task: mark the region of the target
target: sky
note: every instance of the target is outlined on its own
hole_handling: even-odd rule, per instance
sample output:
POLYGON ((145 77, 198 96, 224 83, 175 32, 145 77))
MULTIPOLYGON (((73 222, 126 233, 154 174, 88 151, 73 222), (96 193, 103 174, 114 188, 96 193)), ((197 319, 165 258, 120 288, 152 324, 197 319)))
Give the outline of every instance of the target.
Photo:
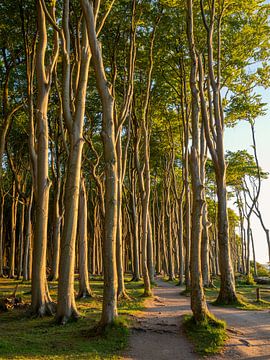
MULTIPOLYGON (((255 126, 255 133, 258 157, 259 164, 263 170, 270 173, 270 89, 266 91, 258 91, 262 96, 263 102, 267 103, 267 114, 256 119, 255 126)), ((225 150, 235 151, 245 149, 252 154, 253 154, 251 133, 250 126, 247 121, 241 121, 233 128, 227 128, 225 131, 225 150)), ((269 261, 268 256, 266 237, 258 219, 254 216, 252 216, 251 223, 255 245, 255 250, 257 259, 256 260, 261 263, 266 263, 269 261)), ((266 180, 263 180, 259 199, 259 205, 265 225, 270 230, 270 178, 266 180)), ((230 201, 229 206, 233 208, 233 205, 230 201)))

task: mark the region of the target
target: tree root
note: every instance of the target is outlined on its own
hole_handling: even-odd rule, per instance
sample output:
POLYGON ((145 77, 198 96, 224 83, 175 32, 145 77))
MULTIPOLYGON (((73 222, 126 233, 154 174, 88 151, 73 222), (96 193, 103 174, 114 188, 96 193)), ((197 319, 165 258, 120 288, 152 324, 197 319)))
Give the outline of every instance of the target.
POLYGON ((87 290, 83 290, 79 291, 79 292, 76 297, 76 299, 83 299, 90 298, 94 298, 94 296, 91 291, 87 290))
POLYGON ((30 312, 31 316, 35 318, 37 317, 54 316, 56 312, 56 303, 55 303, 51 301, 47 301, 49 302, 45 302, 39 306, 34 308, 32 306, 30 312))
POLYGON ((57 324, 61 325, 65 325, 69 322, 73 322, 78 321, 78 320, 80 317, 79 313, 75 310, 73 310, 70 315, 56 315, 56 320, 57 324))
POLYGON ((121 292, 117 294, 117 298, 118 302, 120 300, 126 300, 130 301, 131 299, 131 297, 127 294, 125 290, 122 290, 121 292))
POLYGON ((140 296, 143 297, 152 297, 153 295, 152 291, 150 290, 146 291, 148 290, 144 290, 144 293, 140 296))

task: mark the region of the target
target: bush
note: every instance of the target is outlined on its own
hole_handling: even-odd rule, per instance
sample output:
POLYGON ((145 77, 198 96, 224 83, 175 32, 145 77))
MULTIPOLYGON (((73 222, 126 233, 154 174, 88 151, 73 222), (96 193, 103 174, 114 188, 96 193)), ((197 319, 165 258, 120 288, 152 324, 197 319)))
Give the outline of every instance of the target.
POLYGON ((249 274, 245 276, 244 279, 244 284, 249 285, 256 285, 256 283, 254 279, 252 274, 249 274))
MULTIPOLYGON (((263 265, 257 262, 256 261, 257 272, 257 276, 260 277, 270 277, 270 271, 263 265)), ((254 277, 254 263, 255 262, 251 261, 251 272, 253 275, 254 277)))

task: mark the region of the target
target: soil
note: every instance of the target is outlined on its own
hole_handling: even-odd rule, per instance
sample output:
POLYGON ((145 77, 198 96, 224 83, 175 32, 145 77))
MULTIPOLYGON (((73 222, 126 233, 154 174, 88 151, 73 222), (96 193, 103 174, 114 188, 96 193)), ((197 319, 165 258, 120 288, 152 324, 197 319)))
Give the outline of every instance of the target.
MULTIPOLYGON (((190 308, 190 301, 189 297, 181 296, 180 293, 183 289, 167 282, 157 279, 157 286, 154 290, 154 297, 146 300, 144 311, 136 314, 129 345, 127 352, 123 355, 122 359, 127 360, 191 360, 202 359, 202 357, 196 354, 192 345, 186 337, 182 328, 183 314, 191 313, 190 308)), ((227 323, 229 338, 221 354, 214 356, 208 357, 209 360, 238 359, 270 360, 270 311, 246 311, 229 308, 220 308, 209 305, 210 311, 214 313, 217 317, 226 321, 227 323)))

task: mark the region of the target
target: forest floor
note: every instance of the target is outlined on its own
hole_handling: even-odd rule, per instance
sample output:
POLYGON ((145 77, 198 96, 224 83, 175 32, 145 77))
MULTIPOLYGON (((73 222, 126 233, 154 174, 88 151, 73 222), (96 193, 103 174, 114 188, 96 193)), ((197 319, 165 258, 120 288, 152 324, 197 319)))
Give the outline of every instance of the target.
MULTIPOLYGON (((126 284, 127 291, 133 300, 131 301, 121 300, 118 305, 119 321, 113 326, 103 335, 94 337, 89 335, 91 329, 96 325, 100 318, 102 303, 102 299, 103 283, 101 278, 96 276, 95 278, 91 278, 91 286, 95 297, 92 299, 87 298, 85 299, 77 300, 77 307, 82 317, 76 322, 71 322, 63 326, 56 325, 54 318, 50 317, 40 318, 32 318, 28 315, 27 308, 29 306, 31 297, 31 286, 30 282, 24 282, 16 280, 4 279, 0 279, 0 297, 10 297, 16 285, 18 285, 16 296, 22 297, 27 309, 14 309, 7 312, 0 312, 0 360, 9 359, 26 360, 60 360, 64 359, 73 360, 100 360, 119 359, 119 352, 126 348, 129 335, 129 330, 130 316, 143 309, 143 299, 141 296, 143 292, 143 285, 142 281, 136 283, 128 282, 126 284)), ((55 302, 57 298, 57 282, 50 282, 49 287, 52 298, 55 302)), ((75 284, 76 291, 78 289, 78 280, 75 284)))
MULTIPOLYGON (((30 318, 26 315, 25 310, 14 310, 0 314, 0 359, 44 359, 48 360, 71 359, 87 359, 96 360, 103 359, 144 360, 195 360, 203 358, 196 354, 182 327, 183 315, 190 314, 190 298, 179 294, 183 289, 170 282, 157 279, 157 286, 153 289, 154 297, 144 300, 142 296, 143 290, 143 282, 133 283, 127 279, 126 288, 133 301, 119 301, 119 307, 120 321, 125 321, 126 325, 113 328, 104 337, 89 338, 87 334, 90 328, 96 324, 100 316, 102 301, 102 291, 103 287, 102 278, 91 279, 92 288, 95 295, 94 299, 83 299, 76 302, 82 317, 78 322, 74 322, 62 327, 54 324, 54 318, 34 319, 30 318)), ((226 321, 227 325, 229 338, 221 354, 209 357, 209 360, 241 359, 270 360, 270 312, 269 301, 270 294, 263 294, 265 302, 261 304, 262 310, 251 310, 260 307, 255 303, 256 297, 256 286, 244 286, 238 284, 237 292, 248 301, 250 311, 225 307, 215 307, 209 304, 217 295, 218 289, 205 289, 210 309, 218 318, 226 321)), ((30 301, 30 284, 8 279, 0 279, 0 296, 10 295, 18 283, 18 296, 21 296, 27 305, 30 301)), ((51 282, 49 285, 52 298, 56 300, 57 283, 51 282)), ((76 290, 78 285, 76 280, 76 290)))
MULTIPOLYGON (((185 296, 180 296, 181 288, 177 287, 173 284, 157 279, 157 286, 154 290, 154 297, 145 301, 145 310, 136 314, 128 349, 123 356, 123 360, 190 360, 203 358, 195 353, 192 345, 184 333, 182 327, 183 315, 190 313, 190 298, 185 296)), ((249 311, 224 307, 216 307, 209 305, 211 311, 219 318, 227 322, 227 326, 229 338, 221 354, 209 357, 207 358, 212 360, 233 359, 243 359, 270 360, 270 314, 269 310, 253 311, 249 311)))

